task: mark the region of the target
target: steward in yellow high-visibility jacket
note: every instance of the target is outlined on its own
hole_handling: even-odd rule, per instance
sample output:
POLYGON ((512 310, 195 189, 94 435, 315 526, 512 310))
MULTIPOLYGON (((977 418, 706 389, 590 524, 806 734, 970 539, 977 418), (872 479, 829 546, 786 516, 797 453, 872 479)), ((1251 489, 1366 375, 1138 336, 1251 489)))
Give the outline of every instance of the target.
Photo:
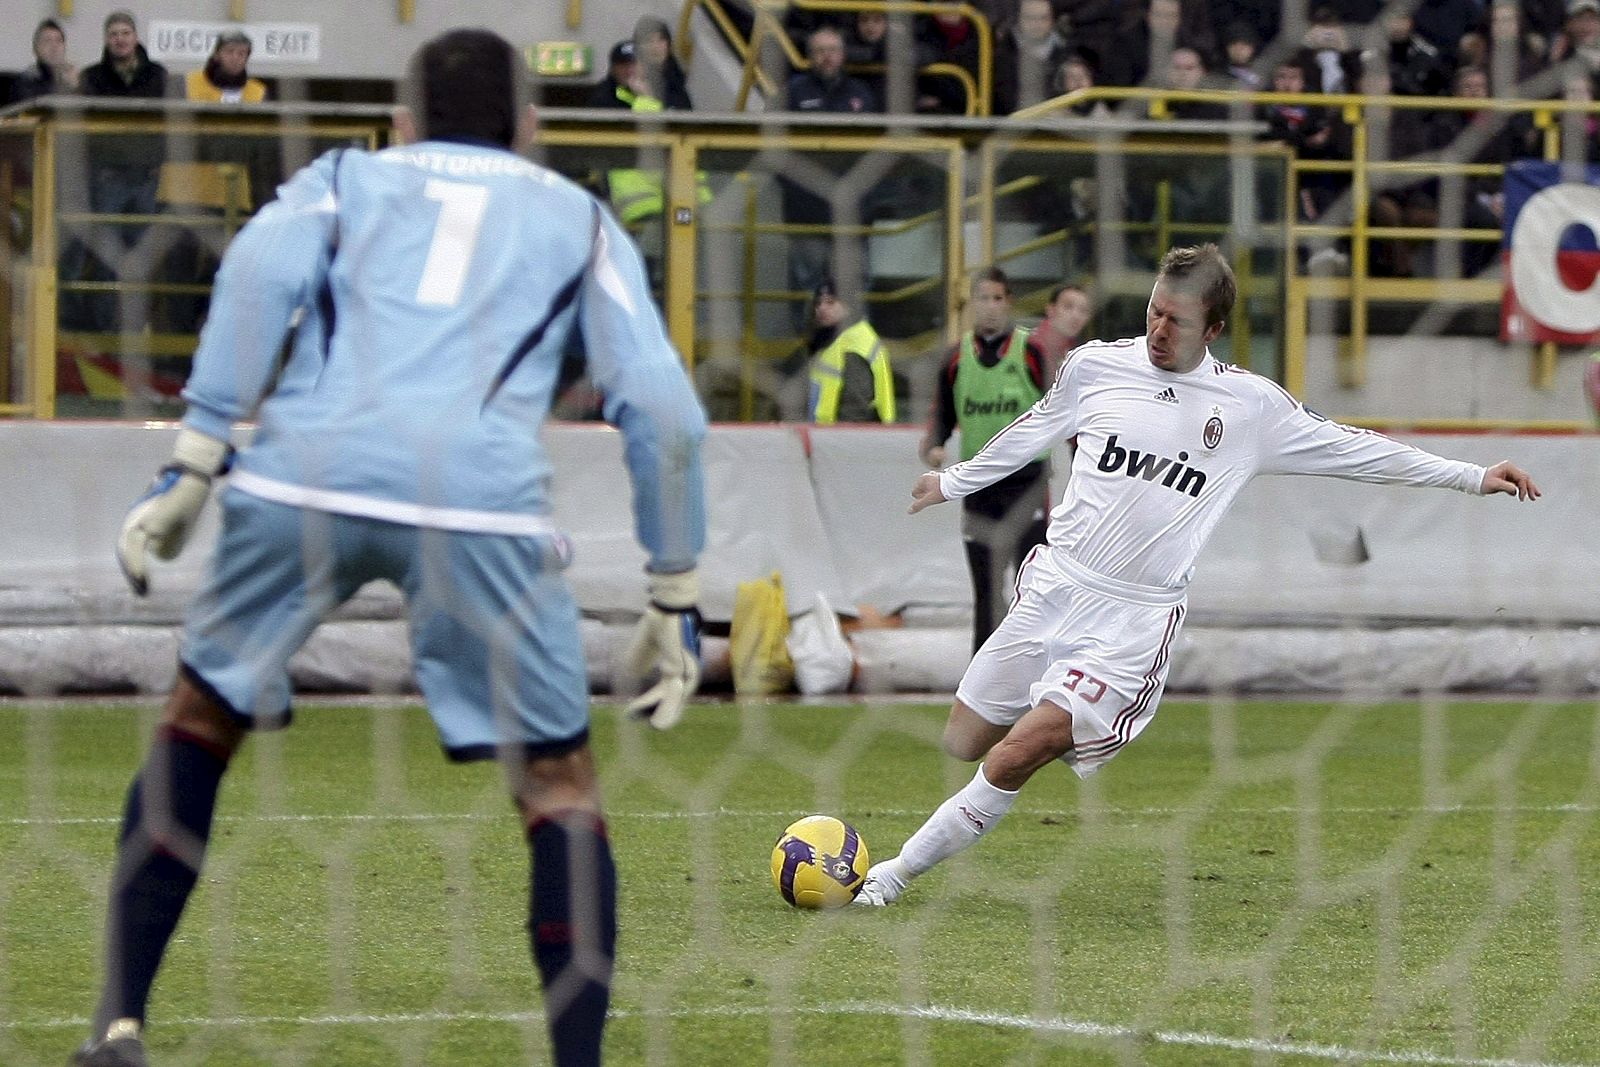
POLYGON ((863 317, 846 327, 850 309, 838 296, 833 282, 827 278, 817 286, 814 313, 817 329, 811 340, 810 397, 808 407, 810 422, 823 425, 845 422, 896 422, 894 388, 889 353, 871 325, 863 317))

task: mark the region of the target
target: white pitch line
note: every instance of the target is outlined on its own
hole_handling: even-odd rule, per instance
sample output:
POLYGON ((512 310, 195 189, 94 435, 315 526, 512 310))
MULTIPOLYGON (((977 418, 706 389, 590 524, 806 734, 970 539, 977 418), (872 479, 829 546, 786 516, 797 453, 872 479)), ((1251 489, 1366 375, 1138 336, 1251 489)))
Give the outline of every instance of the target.
MULTIPOLYGON (((610 1016, 615 1019, 661 1017, 674 1019, 755 1017, 784 1013, 812 1015, 851 1015, 897 1018, 993 1027, 1043 1034, 1068 1035, 1093 1039, 1134 1040, 1178 1047, 1224 1049, 1232 1051, 1344 1062, 1384 1063, 1433 1067, 1600 1067, 1593 1063, 1538 1061, 1493 1057, 1463 1057, 1423 1050, 1362 1049, 1317 1043, 1246 1038, 1192 1031, 1158 1030, 1057 1017, 1044 1018, 932 1006, 911 1006, 852 1002, 835 1005, 774 1007, 753 1005, 657 1010, 612 1009, 610 1016)), ((543 1012, 434 1012, 301 1016, 285 1015, 198 1017, 163 1020, 163 1026, 211 1028, 283 1025, 324 1026, 480 1023, 532 1023, 544 1021, 543 1012)), ((87 1018, 0 1022, 0 1032, 87 1028, 87 1018)))
POLYGON ((1178 1047, 1216 1048, 1242 1052, 1331 1060, 1343 1063, 1386 1063, 1425 1065, 1429 1067, 1596 1067, 1592 1064, 1564 1063, 1496 1058, 1463 1057, 1426 1051, 1360 1049, 1308 1042, 1239 1038, 1201 1032, 1156 1030, 1059 1018, 1047 1019, 935 1007, 915 1007, 844 1004, 833 1010, 841 1012, 931 1019, 935 1021, 969 1023, 1042 1033, 1058 1033, 1095 1038, 1133 1039, 1178 1047))
MULTIPOLYGON (((1143 818, 1213 814, 1226 815, 1301 815, 1305 814, 1394 816, 1480 814, 1600 814, 1600 804, 1514 805, 1510 806, 1461 804, 1405 807, 1361 806, 1281 806, 1221 808, 1149 807, 1100 807, 1084 809, 1013 809, 1022 816, 1068 818, 1088 816, 1143 818)), ((414 823, 510 820, 513 816, 507 813, 323 813, 217 816, 217 823, 414 823)), ((771 810, 714 809, 691 811, 607 811, 607 820, 681 821, 713 819, 795 819, 799 809, 771 810)), ((0 827, 120 825, 121 816, 84 816, 76 817, 0 817, 0 827)), ((925 817, 926 809, 868 809, 873 817, 925 817)))

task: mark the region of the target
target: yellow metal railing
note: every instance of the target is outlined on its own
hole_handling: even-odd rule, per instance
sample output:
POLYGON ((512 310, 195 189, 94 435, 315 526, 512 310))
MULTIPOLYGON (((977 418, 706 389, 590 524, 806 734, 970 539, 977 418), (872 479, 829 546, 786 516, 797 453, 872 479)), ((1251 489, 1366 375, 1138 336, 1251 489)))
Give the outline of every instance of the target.
MULTIPOLYGON (((694 43, 690 20, 696 10, 704 11, 733 49, 745 73, 766 97, 774 97, 779 90, 764 70, 760 69, 756 50, 752 49, 751 44, 727 16, 720 0, 686 0, 680 12, 674 43, 684 64, 689 64, 693 61, 694 43)), ((748 94, 749 88, 745 87, 741 92, 748 94)), ((743 96, 739 104, 743 107, 743 96)))
MULTIPOLYGON (((1339 358, 1346 382, 1361 381, 1369 302, 1496 303, 1501 297, 1497 279, 1367 278, 1366 246, 1373 240, 1498 240, 1499 230, 1371 226, 1365 215, 1376 177, 1395 174, 1481 176, 1499 173, 1500 167, 1440 160, 1369 160, 1362 140, 1366 117, 1375 106, 1475 109, 1534 113, 1548 155, 1559 155, 1557 114, 1595 109, 1553 101, 1511 102, 1268 94, 1250 95, 1102 89, 1045 103, 1010 122, 972 123, 935 135, 886 117, 881 128, 818 131, 753 129, 747 120, 663 117, 641 127, 628 122, 600 123, 547 112, 541 149, 594 168, 600 151, 651 159, 664 176, 664 311, 674 341, 689 361, 712 345, 734 347, 753 377, 756 362, 794 341, 757 329, 762 305, 797 304, 809 296, 758 275, 756 241, 823 234, 869 245, 926 231, 938 254, 921 277, 894 274, 863 298, 884 312, 936 302, 944 311, 923 334, 890 342, 898 357, 954 338, 972 271, 993 263, 1012 264, 1081 236, 1107 241, 1127 237, 1162 248, 1187 239, 1223 239, 1234 260, 1245 303, 1230 329, 1235 360, 1251 362, 1251 317, 1279 324, 1282 381, 1297 395, 1305 395, 1308 307, 1318 300, 1350 303, 1352 331, 1339 358), (757 179, 782 175, 786 154, 865 155, 886 153, 922 160, 938 185, 928 187, 931 202, 916 216, 851 225, 782 222, 756 198, 757 179), (1237 117, 1250 117, 1259 103, 1289 102, 1340 108, 1358 133, 1353 160, 1294 161, 1283 147, 1257 143, 1249 126, 1198 139, 1161 124, 1121 123, 1109 143, 1092 129, 1051 123, 1049 116, 1074 103, 1097 98, 1149 102, 1193 99, 1228 102, 1237 117), (1144 162, 1157 156, 1192 167, 1204 156, 1214 170, 1241 152, 1272 167, 1291 213, 1297 180, 1313 173, 1350 172, 1352 209, 1343 225, 1273 216, 1254 221, 1254 234, 1229 233, 1228 224, 1174 214, 1168 180, 1144 162), (1154 209, 1137 217, 1089 218, 996 245, 997 211, 1063 173, 1084 174, 1086 161, 1112 154, 1154 189, 1154 209), (1335 239, 1351 241, 1351 270, 1335 277, 1304 274, 1289 251, 1297 244, 1335 239), (738 280, 703 285, 701 252, 711 243, 744 249, 738 280), (739 336, 704 340, 703 308, 733 302, 739 336), (729 208, 706 218, 698 193, 708 169, 729 208), (1251 257, 1265 248, 1280 256, 1285 270, 1257 269, 1251 257)), ((55 412, 55 352, 62 346, 56 311, 60 289, 94 294, 135 290, 193 293, 200 287, 179 282, 58 282, 58 227, 122 222, 171 226, 218 225, 218 219, 183 214, 109 215, 62 210, 53 200, 59 137, 162 132, 172 119, 151 111, 114 115, 95 110, 0 117, 0 132, 33 139, 34 217, 24 255, 9 253, 0 266, 17 298, 8 336, 28 355, 20 366, 25 378, 0 383, 0 414, 48 417, 55 412)), ((139 356, 185 355, 194 338, 126 330, 119 334, 77 335, 74 340, 139 356)), ((376 145, 388 138, 387 114, 375 109, 358 123, 346 116, 294 117, 318 132, 376 145)), ((1130 300, 1148 287, 1148 267, 1097 260, 1096 290, 1130 300)), ((277 139, 292 118, 288 114, 217 124, 214 132, 239 133, 243 127, 277 139)), ((0 194, 10 203, 9 173, 0 169, 0 194)), ((204 133, 213 128, 188 115, 186 128, 204 133)), ((1553 353, 1540 352, 1534 381, 1540 376, 1553 353)))
MULTIPOLYGON (((733 344, 747 369, 776 348, 793 348, 796 337, 773 337, 770 313, 761 332, 755 325, 760 305, 802 303, 810 294, 765 283, 754 273, 756 241, 810 234, 855 241, 867 256, 877 242, 906 238, 937 253, 893 275, 863 297, 870 305, 890 314, 903 307, 928 307, 911 315, 929 326, 890 340, 897 356, 915 355, 956 338, 972 271, 1061 244, 1066 235, 1044 233, 1020 247, 995 251, 993 239, 981 237, 982 261, 969 254, 964 226, 1008 199, 1037 189, 1044 171, 1019 178, 995 179, 996 154, 972 153, 973 145, 1009 128, 998 123, 935 137, 919 132, 913 120, 888 138, 881 129, 802 134, 750 129, 747 121, 666 118, 646 125, 561 118, 547 111, 539 152, 567 159, 567 172, 603 169, 605 153, 637 161, 649 157, 665 176, 663 213, 664 311, 673 340, 690 362, 704 349, 699 309, 715 302, 737 301, 742 325, 733 344), (866 157, 887 152, 917 163, 929 201, 921 213, 854 226, 787 224, 756 208, 749 162, 772 152, 866 157), (698 274, 707 242, 730 239, 747 249, 738 293, 702 284, 698 274), (718 184, 746 191, 738 213, 707 220, 698 196, 709 168, 718 184), (967 178, 977 169, 974 194, 967 178)), ((28 310, 27 323, 11 323, 11 335, 27 353, 25 397, 14 381, 0 413, 51 417, 56 411, 55 353, 81 349, 139 359, 188 356, 194 349, 194 335, 161 333, 134 323, 115 333, 69 332, 58 327, 58 296, 62 290, 96 297, 123 293, 202 294, 206 285, 154 277, 129 282, 58 280, 58 229, 130 224, 175 227, 223 226, 229 234, 241 219, 179 212, 109 214, 63 208, 54 197, 61 138, 158 133, 176 122, 193 134, 254 132, 278 139, 288 123, 308 124, 319 133, 377 147, 388 139, 388 114, 376 109, 359 124, 339 115, 311 119, 287 104, 213 127, 182 112, 97 107, 85 112, 75 105, 70 110, 15 113, 0 119, 0 133, 32 136, 36 203, 29 255, 9 273, 28 310)), ((1095 145, 1048 136, 1038 142, 1049 150, 1093 154, 1095 145)), ((1134 275, 1102 284, 1103 291, 1120 293, 1137 287, 1134 275)), ((784 173, 781 157, 758 172, 770 179, 784 173)), ((1169 151, 1168 147, 1129 146, 1130 151, 1169 151)), ((1158 224, 1176 233, 1180 224, 1161 219, 1158 224)), ((1270 156, 1276 149, 1251 149, 1270 156)))
MULTIPOLYGON (((324 148, 353 142, 374 148, 389 138, 391 116, 387 107, 345 107, 342 114, 320 114, 293 106, 227 114, 184 103, 110 105, 73 100, 57 111, 50 103, 0 118, 0 135, 32 135, 31 193, 26 213, 31 230, 23 260, 8 249, 7 285, 26 294, 24 328, 13 322, 8 336, 25 347, 24 381, 6 381, 0 395, 0 414, 51 418, 57 413, 57 353, 70 361, 74 352, 113 352, 136 361, 156 357, 186 357, 194 352, 195 334, 154 332, 149 324, 117 331, 62 328, 59 303, 63 292, 111 298, 124 293, 200 296, 210 293, 208 283, 164 280, 123 281, 61 280, 58 274, 65 239, 87 242, 94 227, 138 226, 171 227, 192 231, 217 230, 230 239, 249 214, 243 167, 225 160, 180 160, 161 154, 171 136, 179 144, 212 149, 225 137, 280 145, 286 136, 302 144, 320 140, 324 148), (87 197, 94 142, 120 136, 145 137, 158 154, 149 161, 153 173, 177 166, 202 169, 215 180, 223 198, 215 214, 183 209, 182 180, 159 192, 178 210, 143 212, 65 211, 58 197, 58 178, 64 154, 85 171, 73 184, 87 197)), ((13 212, 18 208, 14 193, 2 203, 13 212)))
MULTIPOLYGON (((1365 383, 1369 308, 1373 301, 1495 304, 1503 297, 1500 280, 1451 278, 1372 278, 1369 273, 1372 240, 1500 242, 1503 230, 1456 227, 1388 227, 1369 224, 1373 175, 1385 173, 1464 177, 1502 175, 1504 165, 1461 162, 1446 149, 1420 160, 1369 160, 1367 136, 1373 112, 1404 110, 1431 111, 1446 110, 1528 115, 1540 135, 1544 159, 1560 160, 1564 125, 1557 117, 1569 114, 1600 114, 1600 103, 1575 101, 1301 94, 1098 87, 1058 97, 1015 114, 1018 119, 1037 119, 1060 113, 1086 101, 1140 102, 1151 116, 1166 116, 1174 102, 1205 102, 1230 106, 1238 117, 1250 117, 1258 106, 1280 104, 1313 106, 1337 112, 1353 134, 1350 160, 1294 160, 1291 166, 1295 182, 1303 174, 1337 172, 1351 175, 1350 222, 1330 225, 1299 222, 1297 214, 1290 214, 1290 239, 1296 246, 1312 239, 1349 239, 1351 248, 1349 277, 1314 277, 1300 273, 1294 257, 1288 262, 1288 317, 1293 326, 1285 354, 1285 386, 1297 395, 1304 395, 1305 381, 1307 303, 1313 300, 1339 299, 1349 302, 1350 326, 1340 348, 1340 383, 1351 387, 1365 383)), ((1547 389, 1553 382, 1558 349, 1552 342, 1536 346, 1530 376, 1533 385, 1547 389)))
MULTIPOLYGON (((940 62, 918 67, 919 74, 952 78, 962 85, 967 100, 966 113, 969 117, 990 115, 993 60, 992 28, 985 14, 969 4, 957 2, 940 3, 923 0, 759 0, 753 5, 754 23, 749 40, 735 46, 745 64, 735 102, 739 110, 746 110, 750 89, 758 83, 769 98, 776 92, 760 68, 762 46, 770 40, 780 49, 789 67, 795 70, 809 70, 811 61, 796 48, 778 14, 792 7, 810 11, 903 13, 928 16, 944 13, 958 13, 973 26, 978 40, 978 68, 976 76, 956 64, 940 62)), ((882 65, 848 65, 846 70, 875 74, 882 65)), ((724 15, 718 26, 735 41, 739 37, 724 15)), ((716 5, 700 0, 686 0, 685 13, 698 4, 708 8, 716 5)), ((680 20, 680 30, 687 28, 687 13, 680 20)))

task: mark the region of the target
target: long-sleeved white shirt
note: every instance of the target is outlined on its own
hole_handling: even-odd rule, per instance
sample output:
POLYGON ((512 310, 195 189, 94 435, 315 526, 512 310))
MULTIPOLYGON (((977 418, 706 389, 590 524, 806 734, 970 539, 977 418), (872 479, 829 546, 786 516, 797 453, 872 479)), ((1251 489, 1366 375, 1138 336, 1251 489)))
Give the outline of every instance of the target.
POLYGON ((1268 379, 1206 356, 1194 370, 1179 374, 1152 365, 1144 337, 1089 343, 1075 350, 1047 394, 1000 433, 974 458, 944 470, 940 489, 949 500, 963 497, 1001 478, 1065 438, 1076 437, 1077 450, 1063 498, 1050 515, 1048 544, 1092 572, 1140 587, 1169 591, 1186 587, 1201 549, 1245 484, 1257 474, 1299 474, 1480 493, 1486 468, 1437 456, 1374 432, 1325 420, 1268 379))

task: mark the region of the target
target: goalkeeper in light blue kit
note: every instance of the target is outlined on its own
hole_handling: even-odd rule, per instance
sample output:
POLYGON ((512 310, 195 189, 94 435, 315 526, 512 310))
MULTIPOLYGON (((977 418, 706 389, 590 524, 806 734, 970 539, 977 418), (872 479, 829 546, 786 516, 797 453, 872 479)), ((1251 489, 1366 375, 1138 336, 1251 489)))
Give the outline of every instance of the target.
POLYGON ((561 574, 570 550, 549 516, 550 467, 539 439, 564 350, 581 343, 609 421, 623 432, 650 601, 628 655, 635 671, 659 677, 629 708, 661 728, 673 725, 699 680, 696 564, 706 526, 700 457, 705 417, 652 303, 638 251, 600 204, 572 183, 515 155, 535 130, 520 55, 488 31, 457 30, 431 41, 413 57, 396 126, 404 145, 377 152, 336 150, 299 172, 238 236, 226 255, 186 396, 188 406, 173 459, 127 516, 117 555, 136 592, 147 588, 147 553, 169 559, 180 550, 217 477, 229 469, 231 425, 256 413, 255 442, 232 460, 215 560, 187 619, 178 681, 126 808, 107 924, 107 975, 91 1038, 73 1057, 78 1065, 144 1065, 142 1031, 150 987, 204 858, 219 781, 248 729, 286 725, 291 699, 286 663, 320 621, 370 579, 390 579, 406 596, 417 679, 451 760, 501 759, 533 853, 528 925, 557 1065, 598 1064, 614 954, 616 883, 588 742, 587 688, 577 606, 561 574))

